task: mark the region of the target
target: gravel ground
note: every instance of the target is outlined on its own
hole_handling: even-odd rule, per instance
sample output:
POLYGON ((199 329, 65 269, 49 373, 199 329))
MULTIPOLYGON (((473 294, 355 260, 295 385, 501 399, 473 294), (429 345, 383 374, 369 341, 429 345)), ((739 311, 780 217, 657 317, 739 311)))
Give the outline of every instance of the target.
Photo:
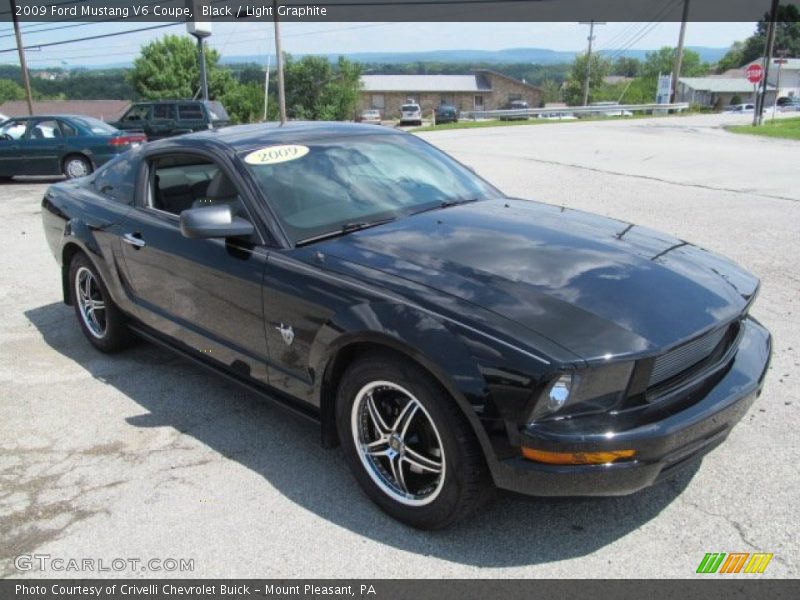
POLYGON ((764 393, 726 443, 706 457, 699 468, 674 481, 625 498, 540 500, 505 494, 474 519, 439 533, 413 531, 387 518, 364 497, 348 473, 340 452, 320 449, 317 430, 199 368, 145 343, 112 358, 96 353, 82 337, 71 309, 60 302, 59 271, 44 242, 39 213, 45 182, 29 181, 0 184, 3 213, 0 303, 5 317, 0 331, 0 576, 78 576, 54 570, 19 572, 12 558, 24 553, 101 560, 107 565, 115 558, 194 559, 194 571, 155 572, 127 567, 119 572, 84 572, 82 576, 255 577, 691 577, 705 552, 771 552, 776 554, 763 577, 797 577, 800 444, 798 438, 800 324, 798 319, 800 203, 797 169, 800 143, 731 134, 719 127, 747 117, 702 116, 643 120, 581 123, 429 133, 423 136, 470 165, 509 194, 584 209, 663 230, 732 258, 762 278, 762 293, 752 312, 775 334, 775 352, 764 393))

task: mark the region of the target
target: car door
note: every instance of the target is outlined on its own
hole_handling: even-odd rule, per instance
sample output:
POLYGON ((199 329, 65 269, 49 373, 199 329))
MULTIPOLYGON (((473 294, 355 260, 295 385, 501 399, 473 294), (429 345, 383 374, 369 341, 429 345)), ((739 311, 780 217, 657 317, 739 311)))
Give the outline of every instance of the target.
POLYGON ((21 144, 27 130, 28 124, 28 119, 14 119, 6 122, 0 130, 0 176, 7 177, 25 174, 23 167, 23 158, 21 144))
POLYGON ((204 155, 174 152, 152 155, 145 160, 139 182, 136 203, 124 224, 121 248, 123 277, 138 318, 151 330, 169 338, 186 350, 216 362, 240 375, 266 383, 268 355, 263 321, 261 288, 268 251, 257 233, 251 239, 190 239, 181 235, 179 217, 182 210, 211 203, 228 202, 237 206, 238 214, 253 221, 229 169, 204 155))
POLYGON ((160 102, 153 105, 150 123, 150 132, 149 137, 156 139, 170 136, 177 127, 176 120, 176 108, 174 103, 160 102))
POLYGON ((25 173, 29 175, 55 175, 61 173, 60 157, 64 154, 65 142, 59 123, 56 119, 46 118, 31 121, 25 136, 21 139, 21 148, 23 156, 25 173))
POLYGON ((197 102, 185 102, 177 104, 178 118, 178 128, 182 130, 193 131, 199 130, 207 128, 207 121, 204 112, 203 106, 197 102))
POLYGON ((150 139, 152 132, 149 125, 152 111, 152 106, 148 104, 136 104, 131 107, 121 118, 116 124, 119 129, 128 130, 134 130, 143 131, 150 139))

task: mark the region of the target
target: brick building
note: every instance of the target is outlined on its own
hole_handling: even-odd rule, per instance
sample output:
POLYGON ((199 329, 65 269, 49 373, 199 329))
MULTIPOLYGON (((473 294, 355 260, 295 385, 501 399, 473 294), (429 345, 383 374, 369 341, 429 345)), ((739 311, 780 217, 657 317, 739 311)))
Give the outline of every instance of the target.
POLYGON ((410 100, 419 103, 426 117, 438 104, 450 104, 462 111, 485 110, 494 110, 502 108, 511 100, 522 100, 528 102, 531 107, 539 107, 541 102, 541 90, 526 83, 490 70, 479 70, 469 75, 362 75, 361 86, 360 110, 379 109, 383 118, 390 119, 399 117, 401 105, 410 100))

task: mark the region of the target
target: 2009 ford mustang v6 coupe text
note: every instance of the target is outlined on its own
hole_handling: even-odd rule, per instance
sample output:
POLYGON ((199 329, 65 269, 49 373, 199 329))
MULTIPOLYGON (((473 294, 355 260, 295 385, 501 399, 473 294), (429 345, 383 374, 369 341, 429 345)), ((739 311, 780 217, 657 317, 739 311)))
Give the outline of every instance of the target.
POLYGON ((162 344, 320 422, 325 446, 340 444, 360 486, 389 515, 422 529, 446 526, 477 507, 493 486, 534 495, 606 495, 631 493, 669 476, 723 441, 760 392, 772 349, 769 332, 747 313, 758 291, 758 280, 728 260, 667 235, 603 217, 531 201, 511 199, 436 148, 407 133, 355 124, 293 123, 282 126, 241 126, 166 139, 130 151, 88 177, 51 186, 45 195, 42 212, 48 243, 62 267, 63 292, 88 340, 102 352, 119 351, 136 335, 162 344))

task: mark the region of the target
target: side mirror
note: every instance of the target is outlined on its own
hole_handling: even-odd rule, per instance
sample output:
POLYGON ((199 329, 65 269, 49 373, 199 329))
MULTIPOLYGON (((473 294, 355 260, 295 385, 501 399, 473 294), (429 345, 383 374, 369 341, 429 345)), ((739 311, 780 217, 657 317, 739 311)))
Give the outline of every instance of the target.
POLYGON ((184 210, 180 214, 180 227, 182 235, 188 238, 197 239, 239 237, 245 237, 254 234, 254 227, 249 221, 234 215, 231 206, 226 204, 215 205, 184 210))

